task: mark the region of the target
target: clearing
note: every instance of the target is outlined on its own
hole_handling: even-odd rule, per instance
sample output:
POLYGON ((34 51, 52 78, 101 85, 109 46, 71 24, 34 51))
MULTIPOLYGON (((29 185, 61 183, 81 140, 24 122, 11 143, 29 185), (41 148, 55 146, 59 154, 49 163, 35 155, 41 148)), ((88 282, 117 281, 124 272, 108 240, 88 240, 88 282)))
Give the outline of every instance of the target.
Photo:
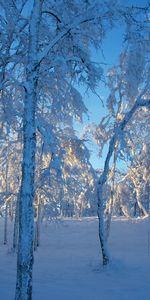
MULTIPOLYGON (((150 222, 147 220, 129 220, 114 218, 112 222, 109 243, 109 248, 113 262, 107 269, 103 269, 101 265, 101 257, 98 236, 98 223, 97 218, 87 218, 79 220, 66 219, 61 221, 53 222, 47 225, 42 225, 41 232, 41 245, 35 254, 34 272, 33 281, 33 300, 150 300, 150 257, 149 240, 150 222)), ((16 269, 16 255, 11 253, 11 241, 8 246, 3 246, 3 220, 0 219, 0 278, 0 300, 14 300, 16 269)), ((12 239, 12 225, 9 223, 9 239, 12 239)))

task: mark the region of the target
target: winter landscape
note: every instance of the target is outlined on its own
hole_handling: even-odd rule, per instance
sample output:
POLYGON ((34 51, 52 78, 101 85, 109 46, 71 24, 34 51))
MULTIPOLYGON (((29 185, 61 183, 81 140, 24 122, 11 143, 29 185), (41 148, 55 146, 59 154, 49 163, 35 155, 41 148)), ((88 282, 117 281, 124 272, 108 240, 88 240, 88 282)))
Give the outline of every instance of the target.
MULTIPOLYGON (((61 300, 63 299, 70 300, 70 296, 74 300, 78 299, 81 300, 110 300, 130 300, 134 299, 141 300, 149 300, 150 294, 150 285, 149 281, 150 269, 150 251, 148 241, 148 235, 150 232, 150 225, 147 220, 127 220, 124 218, 117 218, 113 219, 109 245, 112 261, 109 267, 103 268, 100 253, 98 235, 96 235, 98 224, 97 218, 90 217, 82 219, 65 219, 60 222, 55 222, 42 226, 41 244, 38 250, 35 254, 33 281, 33 300, 50 299, 61 300)), ((11 251, 11 247, 2 245, 1 241, 0 248, 0 259, 1 263, 0 268, 1 279, 0 283, 1 299, 13 299, 16 273, 16 257, 11 251)))
POLYGON ((150 112, 150 2, 145 0, 115 1, 111 0, 0 0, 0 263, 0 300, 100 300, 150 300, 150 112))

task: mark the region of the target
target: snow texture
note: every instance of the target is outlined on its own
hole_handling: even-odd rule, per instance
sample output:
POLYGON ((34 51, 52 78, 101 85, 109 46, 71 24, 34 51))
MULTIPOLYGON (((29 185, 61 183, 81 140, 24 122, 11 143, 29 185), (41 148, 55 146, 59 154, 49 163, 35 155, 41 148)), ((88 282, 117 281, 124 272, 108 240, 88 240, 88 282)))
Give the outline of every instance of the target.
MULTIPOLYGON (((115 300, 150 300, 150 255, 148 247, 148 234, 150 229, 150 225, 147 219, 142 220, 138 219, 137 220, 113 219, 109 244, 111 254, 113 263, 108 267, 104 269, 99 255, 100 247, 98 237, 98 222, 97 218, 87 218, 79 220, 72 220, 67 219, 42 226, 41 239, 41 245, 35 255, 33 282, 33 300, 47 300, 51 299, 58 300, 115 300)), ((0 223, 1 236, 0 245, 0 300, 9 300, 14 299, 16 271, 16 256, 10 252, 10 247, 2 245, 3 227, 4 225, 1 218, 0 223)), ((13 225, 9 224, 9 236, 10 238, 13 225)))

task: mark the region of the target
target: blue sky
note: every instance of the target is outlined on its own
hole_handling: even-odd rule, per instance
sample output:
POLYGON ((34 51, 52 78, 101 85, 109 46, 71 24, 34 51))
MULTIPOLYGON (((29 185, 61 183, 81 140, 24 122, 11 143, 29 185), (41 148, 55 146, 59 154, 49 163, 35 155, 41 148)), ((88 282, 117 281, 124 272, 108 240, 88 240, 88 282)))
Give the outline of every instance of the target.
MULTIPOLYGON (((100 51, 93 54, 96 61, 106 63, 104 70, 106 73, 106 70, 117 63, 121 50, 123 46, 124 37, 124 33, 125 29, 120 24, 110 31, 103 42, 103 47, 104 58, 100 51)), ((103 107, 99 98, 91 93, 88 95, 83 92, 84 101, 88 109, 89 113, 89 120, 85 115, 83 124, 78 124, 75 126, 76 130, 80 133, 83 129, 86 124, 94 122, 98 124, 102 117, 107 114, 106 108, 103 107)), ((91 142, 87 144, 91 152, 91 161, 92 165, 96 168, 101 168, 103 167, 107 149, 106 147, 102 158, 98 157, 98 147, 91 142)), ((122 4, 126 5, 145 6, 149 2, 144 0, 128 0, 124 1, 122 0, 122 4)), ((105 104, 108 93, 108 89, 101 83, 99 87, 99 91, 98 92, 105 104)))
MULTIPOLYGON (((102 65, 103 69, 104 67, 104 72, 106 72, 108 68, 117 63, 118 58, 121 51, 123 40, 123 28, 117 28, 117 27, 112 30, 109 33, 103 43, 103 47, 104 57, 101 52, 94 53, 94 60, 105 63, 107 65, 102 65)), ((102 104, 100 99, 90 91, 88 94, 82 91, 83 98, 86 105, 88 109, 88 117, 84 115, 83 124, 76 124, 75 129, 80 133, 86 125, 91 123, 93 122, 98 124, 103 116, 107 114, 107 110, 106 109, 102 104)), ((102 158, 98 157, 98 147, 92 142, 88 142, 87 145, 91 152, 91 161, 92 165, 96 168, 102 168, 104 163, 105 156, 105 152, 102 158)), ((100 96, 103 100, 103 101, 105 105, 107 97, 109 93, 109 92, 105 85, 101 82, 97 91, 100 96)))

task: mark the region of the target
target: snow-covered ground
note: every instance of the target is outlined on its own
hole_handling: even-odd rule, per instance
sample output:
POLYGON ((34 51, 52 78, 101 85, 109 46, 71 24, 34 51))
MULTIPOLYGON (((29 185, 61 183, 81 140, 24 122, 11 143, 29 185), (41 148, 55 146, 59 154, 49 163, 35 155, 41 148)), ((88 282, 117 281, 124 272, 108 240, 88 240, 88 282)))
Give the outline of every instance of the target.
MULTIPOLYGON (((125 220, 114 219, 112 225, 109 246, 113 262, 110 267, 104 270, 101 265, 101 257, 97 229, 97 218, 87 218, 82 220, 64 220, 60 222, 54 222, 47 226, 43 225, 41 235, 41 245, 35 255, 33 286, 33 300, 150 300, 150 255, 148 247, 148 231, 149 229, 148 220, 127 221, 125 220)), ((16 256, 10 252, 12 246, 4 246, 2 242, 3 227, 2 220, 0 220, 0 293, 0 300, 9 300, 14 299, 16 269, 16 256)), ((12 225, 9 229, 12 230, 12 225)))

